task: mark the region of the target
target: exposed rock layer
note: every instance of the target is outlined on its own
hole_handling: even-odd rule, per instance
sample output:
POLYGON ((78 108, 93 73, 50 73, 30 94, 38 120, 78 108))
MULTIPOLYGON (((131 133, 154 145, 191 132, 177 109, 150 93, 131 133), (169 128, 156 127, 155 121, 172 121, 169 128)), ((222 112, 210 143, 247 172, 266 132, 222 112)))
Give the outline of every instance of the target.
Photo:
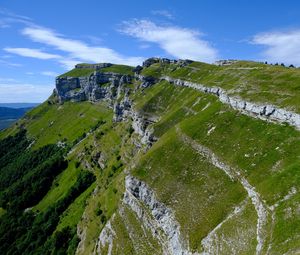
MULTIPOLYGON (((157 200, 153 191, 143 182, 131 176, 127 176, 125 180, 125 186, 126 190, 123 199, 123 203, 129 206, 130 209, 136 213, 138 218, 142 221, 145 227, 149 229, 155 238, 157 238, 163 248, 164 254, 181 255, 192 255, 193 253, 189 251, 187 243, 182 237, 179 224, 176 220, 173 211, 165 205, 157 200), (147 216, 148 212, 152 217, 147 216)), ((111 234, 107 233, 114 233, 111 230, 111 225, 110 221, 100 234, 98 244, 103 245, 111 243, 111 234)), ((98 250, 99 254, 100 250, 98 250)))
POLYGON ((217 87, 210 87, 200 84, 182 80, 180 79, 175 79, 167 76, 160 78, 169 82, 176 85, 181 86, 189 87, 200 91, 206 93, 212 94, 218 97, 221 102, 225 104, 229 105, 234 109, 239 111, 244 114, 264 120, 273 121, 281 123, 287 123, 299 130, 300 130, 300 114, 295 113, 275 106, 270 104, 260 104, 248 102, 239 98, 235 97, 229 96, 226 91, 221 88, 217 87))
POLYGON ((69 101, 83 101, 87 100, 92 101, 97 101, 101 99, 108 99, 113 100, 117 95, 117 90, 125 84, 132 82, 132 76, 128 75, 119 74, 110 72, 95 72, 89 76, 79 77, 57 77, 56 82, 56 90, 60 102, 69 101))

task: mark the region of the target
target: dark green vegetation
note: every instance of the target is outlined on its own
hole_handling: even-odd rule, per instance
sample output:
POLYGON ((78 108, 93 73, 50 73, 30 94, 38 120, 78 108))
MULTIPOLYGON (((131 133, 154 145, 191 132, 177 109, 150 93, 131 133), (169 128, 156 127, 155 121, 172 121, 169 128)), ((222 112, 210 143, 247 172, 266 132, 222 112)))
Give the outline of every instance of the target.
POLYGON ((70 204, 95 181, 95 177, 91 172, 80 170, 75 183, 73 184, 64 197, 55 202, 53 205, 48 207, 46 211, 35 216, 35 214, 30 208, 43 198, 50 188, 53 181, 57 175, 67 167, 68 163, 64 158, 65 150, 60 148, 55 145, 47 145, 34 151, 28 148, 30 141, 27 140, 25 130, 22 130, 14 136, 10 136, 0 141, 0 163, 1 170, 0 175, 1 179, 0 188, 0 206, 6 211, 0 220, 1 252, 5 254, 50 254, 54 251, 60 254, 65 254, 68 249, 73 253, 77 243, 76 229, 68 227, 56 232, 51 238, 51 236, 59 221, 60 214, 65 211, 70 204), (10 147, 9 151, 3 149, 10 147))
MULTIPOLYGON (((148 124, 148 128, 158 140, 150 148, 141 142, 141 137, 134 132, 132 118, 118 122, 113 121, 113 111, 108 101, 68 103, 59 104, 54 96, 28 113, 13 126, 0 133, 0 254, 75 254, 91 254, 99 248, 104 255, 110 249, 108 243, 100 249, 97 244, 101 231, 109 225, 114 232, 111 250, 113 254, 163 254, 164 246, 158 237, 162 230, 152 232, 144 220, 139 218, 134 209, 123 202, 125 175, 131 175, 145 182, 155 193, 156 198, 170 209, 180 226, 180 232, 190 251, 212 254, 256 254, 258 219, 262 221, 259 229, 263 234, 262 247, 258 254, 298 254, 300 246, 300 227, 299 198, 300 182, 300 133, 292 127, 264 121, 242 114, 221 103, 216 97, 189 88, 175 86, 163 80, 147 88, 139 88, 141 81, 135 79, 132 84, 124 84, 125 89, 130 90, 129 97, 132 102, 131 112, 143 117, 148 124), (265 209, 263 218, 259 213, 252 195, 248 191, 256 192, 262 205, 265 209), (229 166, 239 178, 231 178, 221 166, 229 166), (201 152, 200 148, 206 148, 210 155, 201 152), (219 162, 213 161, 213 154, 219 162)), ((142 70, 142 75, 158 77, 165 75, 201 83, 205 85, 222 87, 230 94, 244 98, 252 102, 267 102, 299 112, 300 106, 299 89, 300 69, 266 65, 253 62, 239 61, 229 66, 217 66, 194 62, 184 67, 174 64, 156 63, 142 70)), ((100 71, 132 74, 132 67, 113 65, 100 71)), ((89 75, 90 69, 75 69, 64 75, 81 76, 89 75)), ((139 202, 147 215, 151 213, 144 203, 139 202)), ((117 102, 124 98, 123 90, 117 102)))

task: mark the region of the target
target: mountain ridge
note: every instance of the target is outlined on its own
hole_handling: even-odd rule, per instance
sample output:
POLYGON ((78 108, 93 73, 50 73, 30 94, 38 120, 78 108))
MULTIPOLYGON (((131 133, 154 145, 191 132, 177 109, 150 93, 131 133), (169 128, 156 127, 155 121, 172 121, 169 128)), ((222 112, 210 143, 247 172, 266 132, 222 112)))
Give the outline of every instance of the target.
MULTIPOLYGON (((110 64, 81 65, 57 78, 55 91, 47 101, 31 111, 13 127, 0 133, 1 143, 8 143, 21 130, 26 130, 26 153, 34 152, 52 144, 64 151, 63 155, 67 163, 53 179, 37 202, 19 213, 19 217, 24 217, 33 213, 33 225, 46 223, 44 214, 54 206, 60 213, 52 216, 54 220, 49 231, 43 235, 48 241, 33 241, 25 253, 33 254, 39 251, 49 254, 56 251, 71 254, 245 254, 292 254, 299 251, 300 241, 297 230, 300 220, 298 213, 299 195, 299 117, 298 91, 300 78, 300 71, 295 68, 272 66, 257 62, 235 61, 221 65, 213 65, 187 60, 174 60, 151 58, 136 68, 110 64)), ((0 200, 5 222, 14 217, 10 211, 10 204, 19 202, 10 188, 0 189, 0 194, 7 194, 8 198, 0 200)), ((9 248, 27 246, 26 239, 21 236, 9 248)), ((9 161, 6 178, 10 177, 8 170, 13 169, 14 163, 9 161)), ((25 236, 34 235, 30 227, 25 236)), ((30 201, 24 194, 24 201, 30 201)), ((16 255, 22 251, 17 249, 16 255)), ((0 230, 4 231, 2 224, 0 230)))

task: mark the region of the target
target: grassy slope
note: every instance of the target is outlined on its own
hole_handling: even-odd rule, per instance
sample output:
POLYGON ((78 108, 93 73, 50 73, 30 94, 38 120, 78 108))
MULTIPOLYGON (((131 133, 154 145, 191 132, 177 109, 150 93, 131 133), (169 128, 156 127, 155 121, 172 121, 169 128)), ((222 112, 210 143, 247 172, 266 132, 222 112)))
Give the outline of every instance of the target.
POLYGON ((135 74, 133 72, 133 67, 125 65, 112 65, 112 66, 104 68, 99 71, 104 72, 111 72, 123 74, 131 75, 135 74))
POLYGON ((95 70, 96 69, 90 69, 88 68, 80 69, 75 68, 59 76, 60 77, 77 77, 88 76, 92 74, 95 70))
MULTIPOLYGON (((222 225, 217 234, 219 248, 227 255, 233 247, 227 244, 235 243, 235 250, 242 254, 252 254, 256 245, 256 213, 243 188, 238 182, 233 182, 220 170, 216 168, 181 140, 174 126, 180 127, 183 133, 199 143, 208 147, 225 162, 239 169, 262 196, 268 206, 285 197, 292 188, 300 189, 300 154, 300 133, 291 127, 272 124, 241 115, 218 102, 214 96, 204 94, 188 88, 176 87, 163 81, 149 88, 137 91, 132 97, 135 103, 134 109, 146 116, 159 121, 151 126, 159 140, 148 152, 140 156, 133 145, 138 137, 129 134, 130 123, 112 123, 112 112, 104 105, 85 102, 79 103, 66 103, 62 105, 49 105, 45 103, 31 111, 18 125, 25 125, 29 132, 29 136, 36 139, 35 148, 66 139, 69 144, 96 125, 100 119, 106 121, 80 143, 76 145, 68 156, 69 167, 57 177, 47 195, 33 209, 42 211, 64 196, 75 182, 81 168, 94 172, 98 180, 76 199, 61 216, 57 231, 69 226, 74 227, 79 223, 79 227, 86 230, 85 252, 91 253, 102 228, 116 211, 124 189, 124 168, 132 162, 137 163, 132 173, 149 184, 156 192, 159 199, 175 210, 176 219, 180 222, 182 232, 193 250, 202 251, 201 240, 233 211, 234 207, 246 201, 247 205, 243 211, 222 225), (93 159, 98 153, 102 156, 103 170, 93 159), (75 161, 80 161, 81 165, 75 165, 75 161)), ((159 75, 165 73, 173 76, 200 82, 207 85, 220 86, 253 101, 267 101, 295 109, 299 108, 297 89, 298 69, 290 69, 249 62, 240 62, 228 67, 218 67, 195 62, 188 67, 178 71, 174 65, 161 67, 156 64, 143 71, 146 75, 159 75), (281 99, 287 97, 276 94, 276 90, 289 94, 286 101, 281 99), (244 68, 255 67, 255 69, 239 69, 244 68), (241 88, 234 92, 232 88, 241 88)), ((272 241, 271 254, 280 254, 300 246, 300 240, 298 230, 300 226, 299 205, 299 194, 279 204, 275 211, 275 223, 272 235, 268 225, 267 240, 272 241)), ((118 253, 122 246, 130 255, 134 248, 134 242, 129 238, 126 226, 130 228, 134 237, 144 235, 140 252, 152 254, 152 249, 158 245, 148 233, 142 232, 139 220, 125 207, 125 220, 117 213, 112 225, 117 232, 114 251, 118 253)), ((0 138, 16 131, 17 125, 1 133, 0 138)), ((130 71, 125 67, 124 72, 130 71)))
MULTIPOLYGON (((217 215, 218 209, 213 210, 217 214, 210 214, 210 224, 204 224, 207 228, 200 227, 202 222, 200 217, 196 218, 192 216, 195 209, 195 215, 205 211, 209 206, 199 209, 197 206, 205 201, 204 192, 197 193, 201 188, 201 184, 197 183, 196 187, 193 191, 193 183, 198 181, 194 176, 197 172, 206 171, 211 168, 191 151, 182 144, 178 143, 176 136, 173 131, 165 132, 169 128, 178 122, 184 132, 198 142, 208 147, 227 163, 240 169, 243 174, 258 191, 269 206, 286 196, 293 187, 299 190, 300 148, 300 134, 291 127, 272 124, 244 116, 215 101, 214 97, 204 95, 191 89, 181 88, 175 88, 165 83, 161 83, 150 88, 145 97, 137 102, 137 108, 151 116, 156 115, 161 117, 159 122, 153 125, 155 134, 159 136, 165 133, 160 140, 145 156, 133 173, 143 179, 155 189, 161 199, 176 210, 178 219, 182 223, 183 229, 188 228, 192 248, 199 248, 199 241, 216 222, 220 222, 232 206, 231 202, 237 203, 234 199, 225 197, 226 192, 218 192, 218 185, 213 189, 212 194, 219 194, 220 204, 215 204, 216 208, 224 207, 221 215, 217 215), (198 228, 194 229, 184 220, 187 210, 194 221, 192 226, 199 224, 198 228), (178 193, 178 182, 184 191, 183 194, 178 193), (199 194, 194 196, 192 201, 188 194, 199 194), (213 131, 208 135, 208 131, 213 127, 213 131), (180 206, 176 207, 177 200, 180 206), (197 164, 194 160, 200 160, 197 164)), ((296 214, 298 200, 296 196, 290 200, 281 204, 276 211, 276 219, 274 232, 271 238, 273 251, 284 252, 291 248, 297 248, 300 240, 297 236, 296 226, 300 224, 300 217, 296 214), (287 217, 287 203, 291 209, 287 217), (291 240, 287 244, 283 240, 291 240)), ((218 178, 223 174, 216 171, 217 180, 208 175, 205 183, 209 183, 213 186, 218 183, 218 178)), ((226 177, 221 183, 226 186, 226 177)), ((204 189, 208 193, 210 185, 204 189)), ((251 221, 248 226, 255 223, 251 221)), ((226 191, 231 190, 227 186, 226 191)), ((231 231, 228 235, 233 235, 231 231)))
POLYGON ((186 67, 181 68, 177 68, 172 65, 165 65, 155 64, 143 70, 142 74, 147 75, 158 76, 164 74, 170 75, 175 78, 179 78, 196 82, 209 86, 217 86, 226 89, 230 94, 241 97, 247 100, 255 102, 267 102, 299 112, 300 112, 300 94, 298 92, 300 88, 300 69, 296 68, 290 68, 279 66, 273 66, 255 62, 239 61, 238 62, 228 66, 216 66, 198 62, 194 62, 186 67))
MULTIPOLYGON (((83 212, 87 209, 87 214, 93 224, 87 235, 91 232, 94 239, 92 240, 93 246, 101 229, 115 210, 121 195, 124 176, 121 173, 119 154, 121 139, 121 135, 126 136, 128 128, 120 127, 112 123, 112 112, 106 105, 100 104, 94 104, 87 102, 74 103, 68 102, 62 105, 52 104, 45 102, 26 115, 26 117, 19 121, 18 126, 23 125, 28 129, 28 136, 35 139, 35 148, 40 147, 46 144, 64 140, 71 144, 85 133, 96 127, 94 131, 76 145, 68 156, 69 166, 54 181, 52 186, 46 195, 33 209, 35 212, 44 211, 49 207, 53 205, 59 200, 65 197, 75 182, 81 169, 85 169, 93 172, 97 177, 97 181, 76 199, 61 216, 57 230, 61 230, 67 226, 74 227, 80 222, 83 212), (92 157, 99 151, 105 156, 105 169, 101 170, 97 164, 93 163, 92 157), (105 216, 103 223, 99 225, 101 215, 96 215, 96 211, 101 203, 105 216), (97 186, 100 194, 97 198, 90 195, 97 186), (87 207, 87 200, 91 198, 90 206, 87 207), (94 147, 96 142, 101 142, 101 145, 94 147), (117 166, 117 170, 111 171, 113 166, 117 166), (97 126, 100 120, 105 122, 97 126), (90 169, 85 163, 89 163, 90 169), (79 165, 75 162, 82 162, 79 165)), ((1 135, 5 136, 17 132, 17 126, 7 130, 1 135)), ((87 238, 87 242, 91 241, 87 238)))
MULTIPOLYGON (((115 209, 118 201, 115 197, 119 197, 122 193, 122 188, 119 184, 123 183, 123 177, 120 176, 121 180, 110 175, 112 166, 120 164, 116 157, 119 154, 120 140, 118 129, 124 133, 124 129, 116 127, 112 130, 112 117, 110 112, 107 110, 102 112, 96 112, 97 116, 97 120, 106 120, 107 122, 102 125, 78 144, 75 147, 69 155, 68 158, 70 162, 68 168, 57 177, 47 195, 35 206, 34 210, 44 211, 49 205, 53 204, 58 200, 65 196, 70 188, 75 182, 81 168, 86 168, 84 161, 85 162, 92 163, 91 157, 97 152, 97 148, 93 148, 94 142, 101 143, 98 148, 107 159, 106 167, 103 171, 96 165, 91 165, 91 166, 98 181, 86 191, 71 204, 65 213, 61 217, 60 225, 56 228, 59 230, 67 226, 76 226, 80 219, 87 205, 85 202, 95 188, 99 184, 103 193, 96 197, 91 204, 92 209, 88 209, 90 215, 95 214, 98 205, 101 201, 105 209, 106 217, 109 218, 115 209), (75 162, 81 162, 81 165, 76 166, 75 162), (97 134, 103 134, 100 136, 97 134)), ((100 217, 97 217, 93 222, 94 224, 96 220, 100 222, 100 217)), ((96 231, 97 235, 101 229, 101 225, 96 231)), ((85 127, 87 128, 89 123, 86 120, 85 127)), ((97 228, 98 224, 96 224, 92 227, 97 228)), ((97 104, 96 108, 101 107, 97 104)))
POLYGON ((190 247, 194 250, 199 250, 201 241, 208 233, 212 229, 225 218, 228 213, 233 210, 234 205, 240 203, 245 197, 245 193, 242 188, 238 183, 233 183, 223 172, 209 164, 206 160, 202 158, 193 150, 179 141, 174 131, 166 134, 161 139, 145 157, 137 167, 134 172, 139 178, 144 180, 157 192, 159 200, 165 203, 175 210, 178 221, 180 222, 183 233, 190 242, 190 247))
POLYGON ((88 132, 93 127, 97 124, 100 119, 110 119, 112 115, 109 111, 106 106, 99 104, 94 104, 87 102, 74 103, 70 102, 67 102, 62 105, 48 105, 45 103, 35 109, 26 115, 25 125, 29 132, 29 136, 37 140, 34 146, 37 147, 50 143, 54 143, 66 139, 70 143, 83 134, 88 132))

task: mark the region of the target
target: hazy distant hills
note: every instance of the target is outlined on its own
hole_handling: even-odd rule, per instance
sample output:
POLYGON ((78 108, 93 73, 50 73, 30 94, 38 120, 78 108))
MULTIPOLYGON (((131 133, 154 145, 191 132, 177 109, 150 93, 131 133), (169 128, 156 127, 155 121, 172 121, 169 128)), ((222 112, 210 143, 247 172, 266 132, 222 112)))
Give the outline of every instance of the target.
POLYGON ((39 104, 35 103, 0 103, 0 130, 10 126, 13 123, 18 119, 22 117, 25 113, 37 105, 39 104))
POLYGON ((38 103, 0 103, 0 107, 12 108, 16 109, 25 108, 32 108, 40 104, 38 103))

